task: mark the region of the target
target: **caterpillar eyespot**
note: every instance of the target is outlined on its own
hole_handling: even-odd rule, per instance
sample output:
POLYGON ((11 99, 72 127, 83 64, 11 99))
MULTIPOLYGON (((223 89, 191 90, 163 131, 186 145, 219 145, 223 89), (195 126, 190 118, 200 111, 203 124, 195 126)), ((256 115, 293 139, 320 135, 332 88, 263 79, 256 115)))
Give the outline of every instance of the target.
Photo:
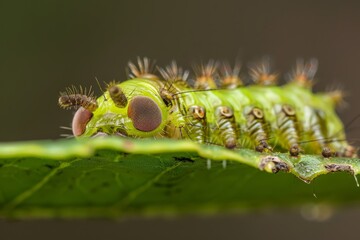
POLYGON ((90 121, 93 115, 90 111, 82 107, 80 107, 76 112, 73 118, 72 124, 72 128, 74 136, 80 136, 85 132, 87 123, 90 121))
POLYGON ((240 74, 241 65, 237 62, 232 69, 229 64, 221 65, 211 60, 206 64, 195 68, 194 87, 188 85, 189 72, 181 69, 174 61, 165 68, 155 67, 155 63, 146 58, 137 58, 137 65, 130 62, 128 68, 128 80, 118 83, 110 83, 103 95, 96 99, 91 90, 69 88, 59 97, 59 103, 62 108, 80 107, 74 116, 72 130, 75 137, 86 137, 108 135, 118 135, 135 138, 162 138, 189 139, 200 143, 221 145, 227 148, 250 148, 260 152, 287 152, 295 158, 302 153, 311 154, 320 154, 327 158, 334 156, 357 157, 357 149, 346 141, 343 125, 334 109, 337 104, 341 103, 343 94, 338 90, 328 93, 312 93, 311 89, 318 63, 313 59, 307 62, 298 59, 295 69, 288 75, 289 82, 281 86, 276 85, 280 75, 271 71, 268 59, 264 59, 261 63, 250 68, 250 75, 254 84, 245 86, 240 74))
POLYGON ((161 111, 156 103, 151 98, 142 96, 137 96, 132 99, 129 105, 128 110, 128 116, 132 121, 134 126, 137 130, 145 132, 149 132, 155 130, 161 123, 162 119, 162 115, 161 111))

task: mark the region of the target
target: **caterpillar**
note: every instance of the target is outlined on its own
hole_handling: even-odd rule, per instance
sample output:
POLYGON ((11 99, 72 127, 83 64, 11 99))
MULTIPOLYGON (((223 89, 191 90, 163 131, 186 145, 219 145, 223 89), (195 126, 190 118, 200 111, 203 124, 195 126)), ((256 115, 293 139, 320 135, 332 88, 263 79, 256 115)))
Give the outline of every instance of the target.
POLYGON ((240 73, 241 65, 237 62, 233 68, 230 64, 220 64, 212 60, 195 68, 194 83, 190 86, 190 72, 184 70, 174 61, 165 68, 155 67, 154 62, 146 58, 137 58, 137 64, 129 62, 127 71, 129 80, 109 83, 102 96, 96 98, 91 90, 71 88, 60 94, 59 105, 64 108, 77 108, 72 123, 72 131, 75 137, 86 137, 108 135, 117 135, 134 138, 160 138, 189 139, 202 144, 214 144, 223 146, 229 149, 248 148, 261 152, 287 152, 296 158, 300 153, 313 154, 321 154, 326 158, 334 156, 357 157, 357 149, 346 141, 344 126, 335 112, 335 108, 342 100, 342 92, 338 90, 325 93, 312 93, 312 87, 318 63, 314 58, 306 62, 300 59, 288 77, 289 81, 281 87, 277 85, 279 74, 272 72, 269 60, 265 59, 258 64, 251 67, 249 76, 255 84, 245 85, 240 73))

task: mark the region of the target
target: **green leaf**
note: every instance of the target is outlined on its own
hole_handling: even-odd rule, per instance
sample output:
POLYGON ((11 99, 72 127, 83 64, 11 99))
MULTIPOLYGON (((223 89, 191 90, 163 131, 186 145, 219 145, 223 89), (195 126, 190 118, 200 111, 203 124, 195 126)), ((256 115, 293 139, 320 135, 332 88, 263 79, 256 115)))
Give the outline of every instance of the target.
POLYGON ((360 202, 360 193, 353 176, 359 173, 360 159, 334 158, 325 159, 320 156, 303 155, 297 158, 284 154, 262 154, 246 149, 233 151, 217 146, 200 145, 189 141, 159 140, 137 140, 114 137, 75 140, 41 141, 0 144, 0 216, 5 217, 22 218, 77 217, 81 218, 96 217, 116 218, 129 215, 146 215, 200 213, 207 213, 231 211, 245 211, 268 207, 287 207, 313 203, 334 205, 355 204, 360 202), (350 173, 326 174, 337 171, 350 173), (315 178, 323 174, 328 175, 315 178))

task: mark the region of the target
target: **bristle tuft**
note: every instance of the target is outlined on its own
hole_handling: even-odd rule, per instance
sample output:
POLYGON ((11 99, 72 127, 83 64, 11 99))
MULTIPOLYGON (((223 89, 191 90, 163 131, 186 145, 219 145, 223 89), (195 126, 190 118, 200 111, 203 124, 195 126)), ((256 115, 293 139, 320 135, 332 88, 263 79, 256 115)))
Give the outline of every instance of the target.
POLYGON ((243 82, 240 77, 241 63, 238 61, 236 61, 233 68, 231 66, 228 62, 223 63, 220 73, 221 79, 221 84, 223 88, 231 89, 236 88, 243 85, 243 82))
POLYGON ((132 79, 135 78, 142 78, 146 79, 157 80, 159 76, 155 75, 155 73, 156 69, 155 64, 156 60, 151 61, 150 59, 146 57, 142 58, 138 57, 137 60, 137 64, 135 64, 131 62, 128 63, 127 73, 128 77, 132 79))
POLYGON ((158 68, 158 70, 162 76, 164 80, 166 80, 172 82, 172 83, 177 82, 186 82, 189 76, 189 71, 187 70, 184 71, 182 68, 177 65, 176 61, 172 61, 170 65, 169 65, 164 68, 158 68))
POLYGON ((344 99, 346 95, 347 94, 343 91, 339 89, 335 90, 333 90, 326 93, 329 98, 331 99, 335 106, 342 107, 346 106, 346 103, 344 99))
POLYGON ((261 61, 256 64, 251 65, 249 69, 249 73, 253 81, 257 84, 266 86, 270 85, 274 85, 277 83, 278 79, 278 74, 276 73, 271 72, 271 61, 269 57, 263 57, 261 61))
POLYGON ((307 62, 304 61, 304 59, 298 59, 296 63, 296 65, 294 69, 289 75, 289 77, 288 77, 290 81, 294 82, 300 86, 309 88, 313 86, 314 78, 318 68, 318 60, 314 58, 312 59, 311 59, 307 62))
POLYGON ((206 65, 202 64, 199 66, 195 66, 194 69, 196 75, 195 88, 196 89, 216 89, 217 87, 216 82, 216 78, 218 78, 218 71, 217 73, 219 63, 213 60, 209 60, 207 64, 206 65))

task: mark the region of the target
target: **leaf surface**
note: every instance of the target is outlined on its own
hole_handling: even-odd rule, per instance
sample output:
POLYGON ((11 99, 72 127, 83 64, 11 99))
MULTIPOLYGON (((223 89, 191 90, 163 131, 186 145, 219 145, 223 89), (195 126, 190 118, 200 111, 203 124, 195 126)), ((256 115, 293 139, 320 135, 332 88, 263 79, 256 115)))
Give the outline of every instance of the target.
POLYGON ((360 203, 360 191, 354 179, 360 168, 360 159, 332 158, 326 159, 320 156, 303 155, 297 158, 278 153, 262 154, 246 149, 232 151, 216 146, 201 145, 187 141, 161 140, 138 140, 115 137, 93 139, 21 142, 0 144, 0 216, 18 218, 82 218, 97 217, 116 218, 131 215, 155 215, 222 212, 231 211, 247 211, 264 208, 301 206, 305 204, 320 204, 335 205, 356 204, 360 203), (331 172, 348 172, 333 174, 331 172))

